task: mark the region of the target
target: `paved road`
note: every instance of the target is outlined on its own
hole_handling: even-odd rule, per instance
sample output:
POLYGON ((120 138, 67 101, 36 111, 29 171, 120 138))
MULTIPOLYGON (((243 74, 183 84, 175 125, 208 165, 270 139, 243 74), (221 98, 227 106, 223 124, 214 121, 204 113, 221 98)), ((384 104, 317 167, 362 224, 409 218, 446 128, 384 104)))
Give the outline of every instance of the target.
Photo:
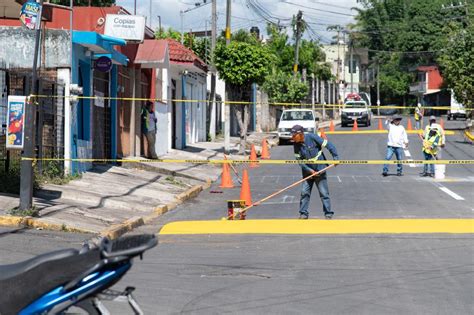
MULTIPOLYGON (((474 235, 409 235, 202 235, 192 236, 174 235, 160 236, 160 245, 145 256, 118 286, 133 285, 138 287, 136 295, 147 314, 219 314, 224 313, 247 314, 401 314, 465 314, 474 313, 474 235)), ((336 220, 343 218, 474 218, 474 168, 470 166, 452 166, 447 169, 447 181, 439 182, 419 177, 420 167, 405 166, 403 177, 391 176, 382 178, 380 166, 340 166, 329 173, 329 185, 336 220)), ((226 215, 226 200, 239 198, 239 187, 223 191, 215 185, 194 200, 166 214, 149 226, 141 228, 138 232, 157 232, 165 223, 183 220, 214 220, 226 215)), ((7 262, 49 249, 67 246, 79 246, 81 235, 41 233, 28 231, 24 234, 10 234, 0 237, 0 262, 7 262)), ((300 168, 294 165, 276 166, 267 165, 250 171, 253 201, 260 199, 300 178, 300 168)), ((343 136, 337 135, 329 138, 337 147, 342 159, 384 159, 386 135, 343 136)), ((298 214, 299 189, 295 189, 249 211, 247 219, 276 218, 296 218, 298 214)), ((462 142, 462 136, 450 137, 443 157, 449 159, 474 159, 474 148, 462 142)), ((282 146, 272 149, 272 159, 292 159, 292 146, 282 146)), ((413 159, 422 159, 420 142, 414 134, 410 139, 409 151, 413 159)), ((322 218, 320 198, 312 198, 310 218, 322 218)), ((113 314, 127 314, 125 307, 110 305, 113 314)))

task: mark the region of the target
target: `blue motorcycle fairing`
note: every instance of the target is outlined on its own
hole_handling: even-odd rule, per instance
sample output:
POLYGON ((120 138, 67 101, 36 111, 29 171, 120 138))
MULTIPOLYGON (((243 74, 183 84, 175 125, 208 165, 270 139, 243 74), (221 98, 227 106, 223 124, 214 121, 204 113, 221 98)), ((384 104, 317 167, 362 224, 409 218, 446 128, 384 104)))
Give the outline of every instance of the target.
POLYGON ((18 315, 43 314, 48 312, 56 306, 62 303, 71 302, 78 298, 96 290, 98 288, 106 285, 112 281, 123 276, 131 267, 131 263, 129 262, 114 270, 102 272, 96 272, 87 276, 82 280, 77 288, 68 292, 63 292, 63 286, 57 288, 44 295, 40 298, 21 311, 18 315))

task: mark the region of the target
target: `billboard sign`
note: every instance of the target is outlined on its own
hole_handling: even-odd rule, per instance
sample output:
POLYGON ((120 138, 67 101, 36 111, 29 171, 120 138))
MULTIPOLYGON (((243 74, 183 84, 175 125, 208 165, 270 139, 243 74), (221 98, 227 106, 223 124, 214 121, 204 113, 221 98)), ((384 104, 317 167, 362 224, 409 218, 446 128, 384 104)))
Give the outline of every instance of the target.
POLYGON ((34 29, 39 29, 41 22, 41 8, 42 10, 41 4, 34 2, 27 2, 23 4, 23 5, 20 12, 20 20, 23 24, 25 26, 29 29, 33 30, 34 29))
POLYGON ((110 36, 122 39, 129 41, 135 41, 142 42, 144 38, 145 30, 145 17, 141 16, 109 14, 106 15, 105 29, 104 34, 110 36))
POLYGON ((23 149, 24 145, 24 137, 26 102, 26 96, 8 96, 7 121, 6 146, 7 149, 23 149))

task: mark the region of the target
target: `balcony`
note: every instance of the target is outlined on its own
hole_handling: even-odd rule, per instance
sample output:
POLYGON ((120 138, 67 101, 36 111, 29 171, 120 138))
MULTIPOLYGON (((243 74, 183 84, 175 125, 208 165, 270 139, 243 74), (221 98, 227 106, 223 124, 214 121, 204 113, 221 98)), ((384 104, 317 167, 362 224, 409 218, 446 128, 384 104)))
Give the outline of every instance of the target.
POLYGON ((416 95, 418 94, 422 94, 426 93, 427 89, 426 88, 426 82, 422 81, 411 84, 409 87, 409 93, 412 94, 416 95))

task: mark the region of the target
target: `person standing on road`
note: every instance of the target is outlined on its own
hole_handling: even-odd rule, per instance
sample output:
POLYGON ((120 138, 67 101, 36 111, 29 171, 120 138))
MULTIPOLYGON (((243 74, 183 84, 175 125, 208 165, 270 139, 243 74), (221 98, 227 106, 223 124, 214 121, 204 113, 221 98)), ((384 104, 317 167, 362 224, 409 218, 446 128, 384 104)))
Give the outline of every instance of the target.
MULTIPOLYGON (((330 142, 315 134, 305 134, 303 126, 298 125, 294 125, 291 130, 295 156, 297 160, 326 160, 326 159, 322 151, 327 148, 335 161, 339 159, 335 146, 330 142)), ((331 208, 326 172, 312 177, 303 182, 300 201, 299 218, 302 219, 308 219, 309 214, 308 210, 312 189, 314 184, 317 186, 323 206, 324 215, 327 219, 331 219, 334 214, 331 208)), ((322 164, 300 164, 302 171, 303 178, 307 177, 323 169, 328 165, 322 164)))
MULTIPOLYGON (((432 128, 425 136, 423 142, 423 146, 422 150, 426 161, 437 159, 437 157, 441 135, 439 131, 435 128, 432 128)), ((424 171, 419 175, 424 177, 427 176, 434 177, 434 164, 424 164, 424 171)))
POLYGON ((158 158, 156 154, 155 148, 156 136, 156 127, 157 119, 154 112, 153 105, 152 101, 147 101, 145 106, 142 110, 142 115, 141 113, 142 121, 142 132, 145 136, 147 140, 148 147, 147 158, 156 159, 158 158))
POLYGON ((441 148, 445 148, 445 132, 441 125, 437 123, 436 122, 436 117, 431 115, 429 119, 429 123, 426 127, 423 136, 423 138, 427 138, 426 137, 432 129, 436 129, 440 136, 438 147, 437 156, 439 158, 441 158, 441 148))
MULTIPOLYGON (((405 149, 408 145, 408 139, 407 134, 405 128, 400 124, 403 117, 396 115, 392 117, 390 124, 389 125, 389 120, 386 120, 386 124, 388 125, 388 136, 387 147, 386 160, 391 160, 394 153, 399 162, 402 158, 403 147, 405 149)), ((403 169, 402 164, 398 163, 397 166, 397 176, 403 176, 402 171, 403 169)), ((389 168, 388 164, 383 165, 383 177, 388 176, 388 172, 389 168)))
POLYGON ((419 130, 420 129, 422 128, 422 122, 424 114, 424 110, 421 106, 421 103, 418 103, 416 108, 415 111, 415 116, 414 114, 415 122, 415 129, 419 130))

